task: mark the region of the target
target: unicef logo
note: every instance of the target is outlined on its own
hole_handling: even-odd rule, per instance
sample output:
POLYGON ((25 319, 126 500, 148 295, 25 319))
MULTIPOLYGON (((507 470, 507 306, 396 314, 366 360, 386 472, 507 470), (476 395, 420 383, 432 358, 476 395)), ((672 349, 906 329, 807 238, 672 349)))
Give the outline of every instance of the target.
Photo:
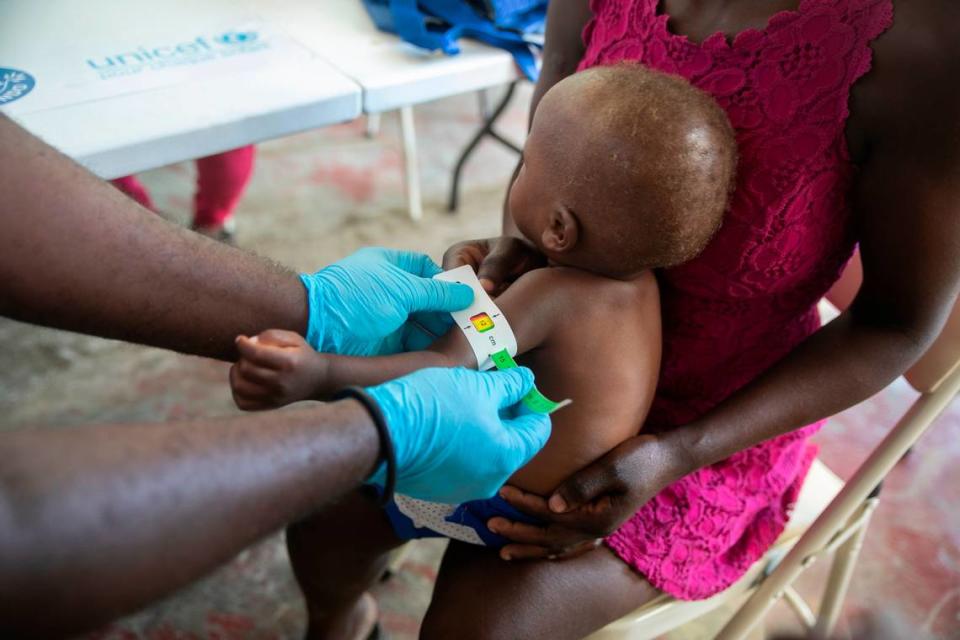
POLYGON ((34 78, 29 74, 20 70, 0 67, 0 106, 21 98, 30 92, 34 88, 36 83, 34 78))
POLYGON ((227 45, 249 44, 254 42, 258 37, 257 32, 253 31, 242 32, 234 31, 228 31, 214 38, 216 42, 227 45))
POLYGON ((106 55, 99 54, 85 59, 86 65, 103 80, 147 72, 159 71, 178 66, 205 63, 236 56, 254 54, 270 47, 270 37, 260 37, 259 31, 241 24, 233 28, 206 35, 199 35, 190 40, 145 44, 106 55))

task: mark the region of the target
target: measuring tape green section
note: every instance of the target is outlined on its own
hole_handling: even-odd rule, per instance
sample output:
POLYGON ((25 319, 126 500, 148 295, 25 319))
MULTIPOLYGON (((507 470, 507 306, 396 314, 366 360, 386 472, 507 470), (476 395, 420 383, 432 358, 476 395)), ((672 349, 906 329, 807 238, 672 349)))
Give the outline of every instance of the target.
MULTIPOLYGON (((540 392, 534 386, 521 400, 526 407, 535 413, 546 414, 550 414, 567 405, 571 402, 568 400, 557 402, 552 401, 540 392)), ((506 370, 518 367, 518 365, 507 350, 505 349, 490 355, 491 359, 498 370, 506 370)))

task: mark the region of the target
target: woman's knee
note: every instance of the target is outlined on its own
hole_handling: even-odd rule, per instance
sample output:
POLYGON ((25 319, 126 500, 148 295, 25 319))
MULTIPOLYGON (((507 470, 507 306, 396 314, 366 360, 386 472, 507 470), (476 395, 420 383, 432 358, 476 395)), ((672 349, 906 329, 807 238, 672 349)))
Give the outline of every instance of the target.
POLYGON ((440 570, 432 601, 423 623, 421 637, 439 640, 453 638, 475 640, 502 640, 550 638, 560 638, 552 624, 545 624, 545 620, 554 617, 551 612, 567 608, 555 592, 558 582, 552 578, 549 566, 536 563, 506 563, 489 549, 453 543, 449 548, 440 570))
POLYGON ((515 626, 506 622, 522 618, 524 602, 532 595, 530 585, 525 584, 527 575, 521 566, 508 567, 501 563, 495 552, 479 547, 453 542, 448 548, 441 565, 432 600, 421 627, 421 639, 444 640, 451 638, 470 640, 510 639, 522 637, 515 626))
POLYGON ((512 640, 519 637, 517 628, 506 624, 505 618, 494 611, 482 611, 483 605, 477 602, 475 597, 454 606, 431 607, 422 624, 420 636, 421 640, 447 640, 454 638, 461 640, 512 640))
POLYGON ((575 621, 564 622, 576 608, 572 603, 560 603, 538 591, 516 590, 507 585, 490 584, 483 590, 464 590, 434 602, 428 611, 421 630, 421 638, 427 640, 448 640, 453 637, 462 640, 513 640, 520 638, 527 640, 555 640, 582 636, 575 621), (574 633, 565 632, 564 627, 570 627, 574 633))
POLYGON ((452 543, 441 568, 433 599, 422 627, 421 637, 430 639, 465 638, 480 640, 494 640, 522 638, 526 640, 580 638, 624 615, 657 595, 657 591, 638 575, 626 570, 622 562, 607 550, 601 549, 577 558, 561 562, 504 563, 497 556, 452 543))

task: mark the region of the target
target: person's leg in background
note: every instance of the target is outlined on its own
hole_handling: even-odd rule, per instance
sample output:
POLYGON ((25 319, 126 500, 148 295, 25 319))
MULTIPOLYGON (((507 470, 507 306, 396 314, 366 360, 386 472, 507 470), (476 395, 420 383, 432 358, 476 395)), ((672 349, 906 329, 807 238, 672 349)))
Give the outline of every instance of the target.
POLYGON ((139 181, 135 176, 132 175, 119 178, 110 181, 114 186, 127 195, 146 208, 153 210, 153 203, 147 190, 139 181))
POLYGON ((199 159, 196 162, 198 175, 197 180, 197 190, 194 201, 194 215, 192 229, 219 240, 230 241, 233 235, 232 216, 252 174, 255 151, 255 147, 252 145, 199 159))

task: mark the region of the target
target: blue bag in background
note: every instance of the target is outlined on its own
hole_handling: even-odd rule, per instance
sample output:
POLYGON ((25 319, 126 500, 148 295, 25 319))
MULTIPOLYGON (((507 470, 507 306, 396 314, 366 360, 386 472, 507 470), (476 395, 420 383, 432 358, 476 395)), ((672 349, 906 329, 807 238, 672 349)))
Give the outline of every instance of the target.
POLYGON ((475 6, 495 24, 502 28, 524 31, 531 28, 535 28, 541 33, 544 19, 547 0, 466 0, 475 6))
POLYGON ((535 51, 542 47, 542 36, 547 0, 362 0, 378 29, 396 34, 406 41, 431 51, 440 50, 451 56, 461 52, 456 40, 462 37, 470 37, 510 52, 525 75, 532 81, 536 81, 539 73, 535 51))

